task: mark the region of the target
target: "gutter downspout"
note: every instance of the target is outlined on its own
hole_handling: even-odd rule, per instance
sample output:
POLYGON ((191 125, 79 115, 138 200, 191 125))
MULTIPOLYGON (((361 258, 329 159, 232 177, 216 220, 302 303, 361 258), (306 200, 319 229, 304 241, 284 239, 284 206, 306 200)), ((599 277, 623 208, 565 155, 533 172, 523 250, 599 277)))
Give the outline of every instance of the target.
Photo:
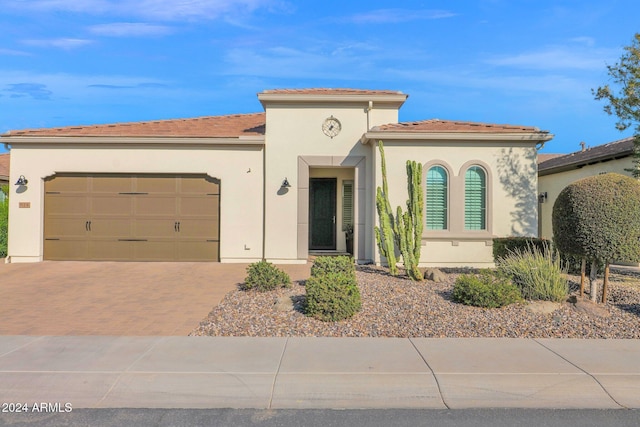
POLYGON ((266 138, 263 147, 263 192, 262 197, 263 195, 263 200, 262 213, 263 211, 262 220, 262 261, 266 261, 266 138))
POLYGON ((371 111, 373 108, 373 101, 369 101, 368 103, 367 112, 367 131, 371 130, 370 129, 370 115, 371 111))

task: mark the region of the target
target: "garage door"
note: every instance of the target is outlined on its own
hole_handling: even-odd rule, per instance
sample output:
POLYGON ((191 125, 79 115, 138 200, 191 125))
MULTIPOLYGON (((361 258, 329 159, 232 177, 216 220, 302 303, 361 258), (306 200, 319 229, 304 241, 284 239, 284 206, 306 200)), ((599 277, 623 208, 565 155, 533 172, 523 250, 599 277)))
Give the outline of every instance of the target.
POLYGON ((154 175, 150 174, 120 175, 107 174, 79 175, 57 175, 45 181, 44 258, 48 260, 160 261, 219 261, 219 180, 203 175, 154 175))

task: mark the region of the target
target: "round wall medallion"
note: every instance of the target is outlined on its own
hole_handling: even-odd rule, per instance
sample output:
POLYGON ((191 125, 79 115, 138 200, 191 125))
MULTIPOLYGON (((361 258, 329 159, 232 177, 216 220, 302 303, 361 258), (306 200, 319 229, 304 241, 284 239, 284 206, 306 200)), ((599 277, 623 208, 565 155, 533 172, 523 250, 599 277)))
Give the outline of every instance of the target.
POLYGON ((322 130, 324 134, 332 138, 336 136, 341 130, 341 125, 340 121, 336 118, 332 116, 328 117, 330 118, 325 119, 322 125, 322 130))

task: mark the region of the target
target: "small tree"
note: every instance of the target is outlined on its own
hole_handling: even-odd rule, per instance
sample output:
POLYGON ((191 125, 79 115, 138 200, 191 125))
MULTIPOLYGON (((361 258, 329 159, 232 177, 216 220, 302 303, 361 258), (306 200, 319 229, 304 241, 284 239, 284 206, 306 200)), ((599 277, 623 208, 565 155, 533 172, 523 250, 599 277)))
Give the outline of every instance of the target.
POLYGON ((607 114, 618 116, 617 128, 622 131, 634 125, 635 134, 634 147, 634 162, 635 168, 626 170, 632 173, 634 177, 640 178, 640 33, 636 33, 631 45, 624 47, 625 51, 617 64, 607 66, 608 73, 618 90, 617 92, 607 84, 592 91, 596 100, 605 100, 608 104, 603 108, 607 114))
POLYGON ((598 260, 605 265, 602 302, 606 302, 606 296, 610 263, 617 260, 640 262, 640 183, 632 178, 619 174, 611 173, 581 179, 571 184, 561 191, 553 207, 552 220, 555 246, 562 252, 591 259, 591 300, 596 302, 598 290, 596 280, 598 260))

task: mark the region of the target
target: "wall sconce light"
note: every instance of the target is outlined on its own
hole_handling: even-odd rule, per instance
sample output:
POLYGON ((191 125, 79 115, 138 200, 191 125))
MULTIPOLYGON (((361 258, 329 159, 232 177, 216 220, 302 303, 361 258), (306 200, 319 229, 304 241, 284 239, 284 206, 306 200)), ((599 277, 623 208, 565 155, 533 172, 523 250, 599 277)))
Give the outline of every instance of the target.
POLYGON ((20 175, 19 179, 18 180, 15 184, 15 185, 22 186, 26 185, 28 182, 24 175, 20 175))
POLYGON ((539 203, 545 203, 547 201, 548 195, 547 197, 547 192, 544 192, 539 194, 538 199, 539 203))
POLYGON ((285 176, 285 178, 282 183, 281 186, 281 188, 289 188, 291 187, 290 183, 289 183, 287 178, 285 176))

